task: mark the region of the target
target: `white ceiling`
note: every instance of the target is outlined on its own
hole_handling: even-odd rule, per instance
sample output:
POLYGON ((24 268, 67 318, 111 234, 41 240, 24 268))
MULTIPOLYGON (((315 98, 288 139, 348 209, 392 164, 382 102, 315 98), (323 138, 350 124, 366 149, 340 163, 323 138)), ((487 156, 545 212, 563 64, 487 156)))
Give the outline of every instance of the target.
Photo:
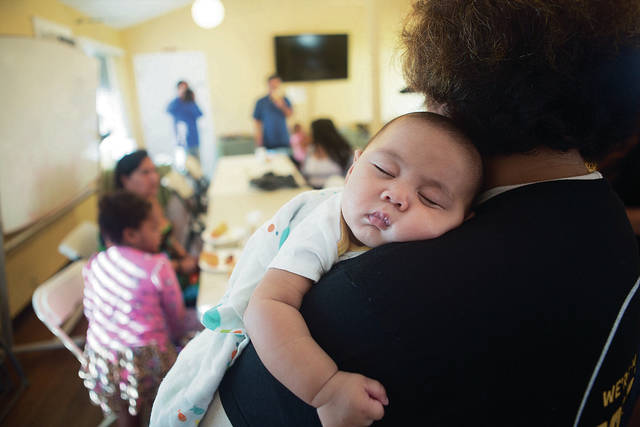
POLYGON ((121 29, 135 25, 171 11, 185 6, 193 2, 193 0, 60 0, 61 2, 86 15, 96 22, 102 23, 115 28, 121 29))

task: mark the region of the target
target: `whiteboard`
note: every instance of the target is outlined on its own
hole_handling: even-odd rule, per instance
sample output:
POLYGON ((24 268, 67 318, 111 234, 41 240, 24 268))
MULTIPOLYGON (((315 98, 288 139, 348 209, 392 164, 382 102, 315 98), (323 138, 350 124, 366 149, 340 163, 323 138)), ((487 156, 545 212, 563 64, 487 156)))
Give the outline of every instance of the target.
POLYGON ((4 233, 17 231, 62 208, 76 199, 90 187, 98 176, 99 159, 96 105, 96 93, 98 82, 98 64, 96 59, 86 56, 80 50, 57 41, 16 37, 0 37, 0 131, 0 204, 4 233))

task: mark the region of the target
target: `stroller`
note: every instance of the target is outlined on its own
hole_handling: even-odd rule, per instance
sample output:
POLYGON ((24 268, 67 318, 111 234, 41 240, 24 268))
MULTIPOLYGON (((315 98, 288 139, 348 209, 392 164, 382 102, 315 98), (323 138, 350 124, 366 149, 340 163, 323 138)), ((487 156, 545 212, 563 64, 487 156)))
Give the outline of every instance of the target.
POLYGON ((182 243, 186 250, 194 255, 198 254, 202 248, 201 234, 205 228, 205 220, 208 203, 207 191, 209 186, 209 182, 202 172, 199 161, 194 156, 187 156, 184 171, 179 171, 174 168, 162 178, 162 185, 170 191, 172 197, 167 205, 167 215, 174 225, 176 232, 176 238, 182 243))

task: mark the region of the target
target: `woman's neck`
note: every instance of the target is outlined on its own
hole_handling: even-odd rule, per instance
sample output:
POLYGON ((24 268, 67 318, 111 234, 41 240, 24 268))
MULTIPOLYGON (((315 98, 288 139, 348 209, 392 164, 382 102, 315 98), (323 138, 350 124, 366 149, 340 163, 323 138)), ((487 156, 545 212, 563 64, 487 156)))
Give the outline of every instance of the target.
POLYGON ((543 148, 528 154, 517 154, 502 156, 485 157, 483 161, 484 165, 484 189, 487 190, 499 186, 514 185, 540 181, 551 180, 588 174, 589 172, 582 157, 576 149, 565 152, 543 148))

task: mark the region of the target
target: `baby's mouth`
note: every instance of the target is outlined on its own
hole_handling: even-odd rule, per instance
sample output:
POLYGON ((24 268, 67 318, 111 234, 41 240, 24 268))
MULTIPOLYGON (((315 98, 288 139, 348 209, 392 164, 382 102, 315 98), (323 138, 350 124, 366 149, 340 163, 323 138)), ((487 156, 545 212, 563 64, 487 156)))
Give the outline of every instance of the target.
POLYGON ((366 215, 370 224, 382 230, 384 230, 390 226, 390 218, 385 214, 377 211, 366 215))

